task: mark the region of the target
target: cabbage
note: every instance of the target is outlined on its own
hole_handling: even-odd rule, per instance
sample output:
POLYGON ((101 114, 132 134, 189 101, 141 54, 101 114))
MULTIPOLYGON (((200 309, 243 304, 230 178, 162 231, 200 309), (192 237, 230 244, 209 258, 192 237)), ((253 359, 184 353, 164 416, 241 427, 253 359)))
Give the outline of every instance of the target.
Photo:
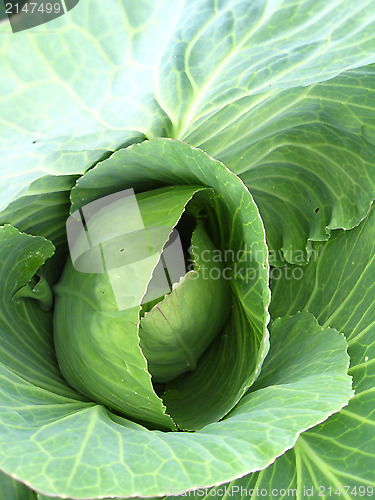
POLYGON ((174 497, 183 496, 253 498, 372 496, 374 484, 373 433, 375 218, 372 202, 375 197, 374 73, 375 55, 373 1, 300 1, 165 1, 93 0, 66 5, 68 12, 44 24, 12 34, 21 17, 0 23, 1 110, 0 235, 0 489, 4 499, 174 497))

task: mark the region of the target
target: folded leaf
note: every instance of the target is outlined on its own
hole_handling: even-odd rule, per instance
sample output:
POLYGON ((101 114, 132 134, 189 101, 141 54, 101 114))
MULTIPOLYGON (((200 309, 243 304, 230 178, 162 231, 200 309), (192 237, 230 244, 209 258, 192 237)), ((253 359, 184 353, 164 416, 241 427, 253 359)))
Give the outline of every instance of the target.
POLYGON ((349 229, 355 226, 366 216, 375 194, 375 124, 374 120, 375 100, 375 64, 347 71, 327 82, 243 98, 228 104, 208 119, 203 120, 184 140, 193 145, 201 148, 225 164, 245 182, 259 207, 266 229, 271 264, 284 265, 285 261, 297 264, 307 263, 312 241, 323 241, 329 238, 331 230, 339 228, 349 229))
POLYGON ((373 208, 368 217, 356 228, 349 232, 335 231, 330 239, 324 246, 319 257, 307 266, 302 280, 277 280, 273 285, 274 292, 271 307, 273 315, 291 313, 302 308, 313 312, 324 327, 335 327, 347 336, 351 362, 349 372, 353 379, 355 395, 348 406, 322 424, 301 435, 292 451, 276 461, 274 466, 259 475, 259 480, 264 486, 272 477, 272 484, 282 484, 287 468, 289 481, 301 492, 302 485, 311 485, 315 491, 329 496, 329 486, 336 491, 340 490, 343 498, 352 498, 357 495, 371 496, 371 487, 375 488, 373 472, 375 465, 374 442, 374 382, 375 378, 374 363, 374 332, 375 316, 374 303, 375 247, 375 212, 373 208))

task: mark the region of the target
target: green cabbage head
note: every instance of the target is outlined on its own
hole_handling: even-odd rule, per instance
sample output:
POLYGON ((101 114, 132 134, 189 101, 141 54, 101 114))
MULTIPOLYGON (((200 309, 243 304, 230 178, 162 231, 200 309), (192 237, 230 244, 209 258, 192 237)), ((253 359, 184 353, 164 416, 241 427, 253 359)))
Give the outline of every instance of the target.
MULTIPOLYGON (((120 149, 78 179, 70 193, 70 214, 60 218, 61 244, 55 239, 59 251, 42 267, 42 263, 53 254, 53 244, 41 237, 29 236, 5 225, 3 251, 12 245, 11 259, 25 259, 25 274, 17 277, 17 292, 11 300, 12 318, 20 317, 19 331, 31 316, 44 337, 32 330, 26 348, 10 335, 10 350, 39 348, 34 370, 29 372, 27 388, 38 430, 26 419, 22 423, 28 456, 38 456, 37 448, 48 451, 54 470, 64 466, 65 473, 51 472, 59 481, 46 488, 45 477, 32 468, 24 471, 33 486, 51 494, 92 497, 96 495, 156 495, 178 492, 230 480, 266 466, 274 458, 293 445, 298 434, 341 408, 352 395, 345 338, 335 330, 321 327, 308 311, 278 319, 272 323, 273 344, 269 354, 269 263, 264 229, 256 204, 244 183, 221 163, 182 141, 159 138, 120 149), (80 448, 81 456, 71 455, 71 443, 80 448), (52 310, 50 282, 58 282, 53 288, 55 304, 52 310), (107 474, 120 479, 118 483, 106 482, 107 474), (70 251, 66 252, 66 233, 70 251), (53 322, 54 338, 50 337, 53 322)), ((12 356, 9 383, 16 383, 25 368, 12 356)))
POLYGON ((348 499, 373 494, 374 442, 375 209, 370 206, 375 198, 375 24, 372 0, 219 0, 141 0, 83 0, 51 22, 14 34, 7 19, 0 22, 0 281, 0 496, 7 500, 81 499, 190 496, 247 498, 292 496, 297 498, 338 495, 348 499))

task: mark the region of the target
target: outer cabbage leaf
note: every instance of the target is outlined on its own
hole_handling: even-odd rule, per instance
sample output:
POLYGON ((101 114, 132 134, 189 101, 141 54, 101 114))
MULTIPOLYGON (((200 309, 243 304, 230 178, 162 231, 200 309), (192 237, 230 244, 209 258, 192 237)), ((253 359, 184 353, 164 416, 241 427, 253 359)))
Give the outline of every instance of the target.
MULTIPOLYGON (((273 313, 278 314, 287 309, 289 313, 301 308, 313 312, 323 326, 335 327, 344 333, 347 337, 351 362, 349 372, 353 377, 353 383, 356 394, 347 408, 331 418, 327 422, 303 435, 296 449, 296 455, 301 465, 299 472, 299 481, 312 483, 315 487, 319 485, 336 487, 350 485, 350 492, 354 486, 375 486, 373 471, 375 466, 374 439, 373 427, 375 422, 374 395, 375 365, 374 361, 375 351, 374 333, 375 315, 374 305, 375 247, 375 212, 372 208, 369 216, 356 228, 348 232, 336 231, 329 242, 323 246, 320 257, 307 267, 304 278, 299 282, 281 280, 274 285, 273 313)), ((350 493, 345 496, 350 499, 350 493)))
POLYGON ((0 213, 0 224, 10 224, 16 227, 22 231, 37 236, 42 236, 52 241, 56 247, 66 243, 66 230, 65 225, 70 206, 70 191, 79 177, 77 176, 45 176, 34 182, 30 187, 27 195, 16 200, 0 213))
POLYGON ((53 255, 54 247, 51 242, 40 237, 32 237, 18 231, 10 226, 3 226, 1 230, 2 272, 2 287, 1 291, 2 303, 0 311, 1 344, 0 349, 1 361, 13 372, 24 377, 31 383, 43 388, 47 391, 63 394, 68 397, 74 396, 75 392, 67 386, 58 368, 55 358, 53 340, 51 336, 52 322, 52 314, 42 312, 39 306, 38 293, 34 293, 34 298, 26 301, 19 292, 27 286, 31 296, 35 285, 32 279, 45 260, 53 255), (14 242, 16 237, 19 254, 18 259, 14 242))
POLYGON ((375 19, 372 2, 366 0, 355 4, 345 0, 335 0, 328 3, 322 0, 247 1, 228 0, 220 2, 206 0, 193 3, 186 2, 160 66, 157 98, 170 117, 173 125, 172 134, 173 138, 185 138, 200 125, 225 106, 248 96, 325 81, 350 68, 362 66, 374 62, 374 27, 375 19))
POLYGON ((56 251, 53 257, 43 266, 42 273, 51 285, 55 283, 60 277, 64 263, 68 255, 66 232, 66 220, 69 215, 70 203, 70 191, 77 180, 77 176, 46 176, 40 178, 31 185, 27 195, 20 198, 11 203, 4 211, 0 212, 0 225, 9 224, 26 233, 47 238, 55 244, 56 251))
POLYGON ((259 208, 266 228, 271 264, 296 263, 307 262, 312 241, 328 240, 331 229, 343 228, 350 229, 356 225, 364 218, 375 195, 375 123, 374 119, 375 101, 375 65, 348 71, 328 82, 287 90, 282 92, 244 98, 228 105, 209 119, 204 121, 184 139, 188 142, 205 150, 237 173, 249 188, 259 208))
POLYGON ((163 135, 168 120, 153 96, 155 76, 159 61, 170 36, 170 31, 163 29, 165 25, 174 26, 180 10, 165 0, 157 3, 145 0, 135 7, 131 1, 109 0, 105 3, 93 0, 89 9, 81 2, 67 14, 49 23, 14 35, 7 22, 0 25, 1 40, 0 73, 7 76, 1 80, 0 119, 3 132, 0 144, 2 166, 1 179, 1 208, 26 192, 31 182, 45 175, 80 174, 111 151, 145 139, 145 135, 163 135))
MULTIPOLYGON (((291 314, 302 309, 314 312, 323 326, 339 328, 347 337, 351 362, 349 372, 353 378, 355 393, 348 406, 321 424, 302 434, 294 447, 265 470, 236 481, 228 485, 248 489, 259 487, 269 489, 276 488, 297 489, 296 499, 306 498, 303 488, 313 488, 313 494, 322 498, 330 498, 329 487, 338 492, 342 498, 351 499, 359 495, 360 487, 362 496, 371 496, 371 487, 375 488, 374 474, 375 462, 373 429, 375 424, 374 395, 375 364, 374 359, 375 347, 374 336, 375 314, 374 308, 375 244, 375 212, 373 208, 368 217, 357 227, 350 231, 335 231, 329 241, 322 247, 320 256, 307 266, 302 280, 281 279, 274 282, 271 309, 273 315, 291 314)), ((247 498, 239 492, 234 498, 247 498)))

